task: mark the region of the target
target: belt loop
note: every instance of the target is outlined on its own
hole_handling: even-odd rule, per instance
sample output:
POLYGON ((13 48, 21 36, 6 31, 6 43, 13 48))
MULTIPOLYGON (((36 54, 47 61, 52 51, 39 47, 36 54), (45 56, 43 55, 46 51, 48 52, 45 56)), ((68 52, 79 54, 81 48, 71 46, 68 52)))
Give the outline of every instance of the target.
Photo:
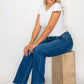
POLYGON ((58 40, 58 35, 57 38, 58 40))

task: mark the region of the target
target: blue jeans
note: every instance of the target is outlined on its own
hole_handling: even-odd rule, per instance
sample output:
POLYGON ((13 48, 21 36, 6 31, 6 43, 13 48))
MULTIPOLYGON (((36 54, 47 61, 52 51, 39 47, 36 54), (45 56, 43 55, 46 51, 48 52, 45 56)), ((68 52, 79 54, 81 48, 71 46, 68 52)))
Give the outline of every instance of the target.
MULTIPOLYGON (((32 73, 31 84, 41 84, 45 83, 45 76, 44 78, 45 70, 45 65, 46 57, 49 57, 58 56, 67 52, 71 51, 73 47, 73 40, 69 32, 65 32, 59 36, 53 36, 45 37, 47 38, 43 40, 40 44, 35 47, 34 48, 32 53, 30 53, 31 54, 27 56, 23 55, 23 58, 20 64, 15 77, 13 81, 13 83, 18 84, 27 84, 27 83, 29 76, 29 75, 32 69, 32 73)), ((27 51, 29 52, 29 50, 27 51)))

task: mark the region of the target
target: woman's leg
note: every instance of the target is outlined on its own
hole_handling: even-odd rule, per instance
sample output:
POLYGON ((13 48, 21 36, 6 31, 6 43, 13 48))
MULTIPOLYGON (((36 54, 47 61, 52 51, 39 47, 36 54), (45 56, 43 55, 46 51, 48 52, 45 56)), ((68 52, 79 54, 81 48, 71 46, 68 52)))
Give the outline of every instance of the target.
POLYGON ((50 39, 49 37, 45 39, 48 41, 49 41, 51 42, 44 43, 39 45, 34 48, 33 55, 33 64, 32 77, 31 84, 44 84, 45 82, 44 74, 45 72, 45 61, 46 57, 51 57, 60 55, 65 53, 71 51, 71 50, 73 46, 73 41, 69 33, 64 33, 66 34, 61 35, 60 39, 53 40, 53 38, 50 39))
POLYGON ((20 64, 15 77, 13 81, 13 83, 18 84, 26 84, 27 83, 27 79, 29 76, 30 72, 32 68, 32 59, 33 53, 29 54, 31 55, 26 56, 24 55, 22 60, 20 64))
MULTIPOLYGON (((26 56, 24 54, 21 62, 19 66, 15 77, 13 81, 14 84, 27 84, 27 82, 29 77, 30 71, 31 73, 32 66, 33 62, 32 64, 33 60, 32 62, 33 58, 33 53, 30 53, 30 55, 26 56)), ((43 40, 40 44, 47 42, 45 41, 47 40, 43 40)), ((29 51, 28 50, 28 52, 29 52, 29 51)))

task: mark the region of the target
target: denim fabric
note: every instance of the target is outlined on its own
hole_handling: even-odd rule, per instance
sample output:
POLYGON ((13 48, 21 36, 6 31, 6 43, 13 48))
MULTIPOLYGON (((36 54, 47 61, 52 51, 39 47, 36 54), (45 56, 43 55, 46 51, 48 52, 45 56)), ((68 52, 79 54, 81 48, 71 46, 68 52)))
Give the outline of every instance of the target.
MULTIPOLYGON (((23 55, 23 58, 20 64, 15 77, 13 81, 13 83, 18 84, 27 84, 28 79, 31 71, 32 69, 32 73, 31 84, 41 84, 45 83, 45 75, 44 77, 45 71, 45 65, 46 57, 49 57, 58 56, 67 52, 71 51, 73 47, 73 40, 69 32, 64 32, 62 35, 58 36, 50 36, 45 38, 38 46, 34 47, 32 54, 31 52, 30 55, 27 56, 23 55)), ((28 51, 29 53, 29 50, 28 51)))

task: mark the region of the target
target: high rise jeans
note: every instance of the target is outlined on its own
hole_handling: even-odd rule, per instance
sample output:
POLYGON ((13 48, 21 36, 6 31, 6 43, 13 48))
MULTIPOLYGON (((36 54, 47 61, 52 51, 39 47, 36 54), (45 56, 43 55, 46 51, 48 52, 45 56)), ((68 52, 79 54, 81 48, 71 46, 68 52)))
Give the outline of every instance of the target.
MULTIPOLYGON (((32 73, 31 84, 44 84, 45 82, 45 75, 44 77, 45 71, 45 65, 46 57, 49 57, 58 56, 67 52, 71 51, 73 46, 73 40, 69 32, 65 32, 59 36, 49 36, 44 39, 40 44, 33 48, 33 52, 31 53, 30 53, 31 54, 27 56, 23 55, 23 57, 18 69, 15 77, 13 81, 13 83, 18 84, 27 84, 27 83, 29 76, 29 75, 32 69, 32 73)), ((29 52, 29 50, 27 51, 29 52)))

